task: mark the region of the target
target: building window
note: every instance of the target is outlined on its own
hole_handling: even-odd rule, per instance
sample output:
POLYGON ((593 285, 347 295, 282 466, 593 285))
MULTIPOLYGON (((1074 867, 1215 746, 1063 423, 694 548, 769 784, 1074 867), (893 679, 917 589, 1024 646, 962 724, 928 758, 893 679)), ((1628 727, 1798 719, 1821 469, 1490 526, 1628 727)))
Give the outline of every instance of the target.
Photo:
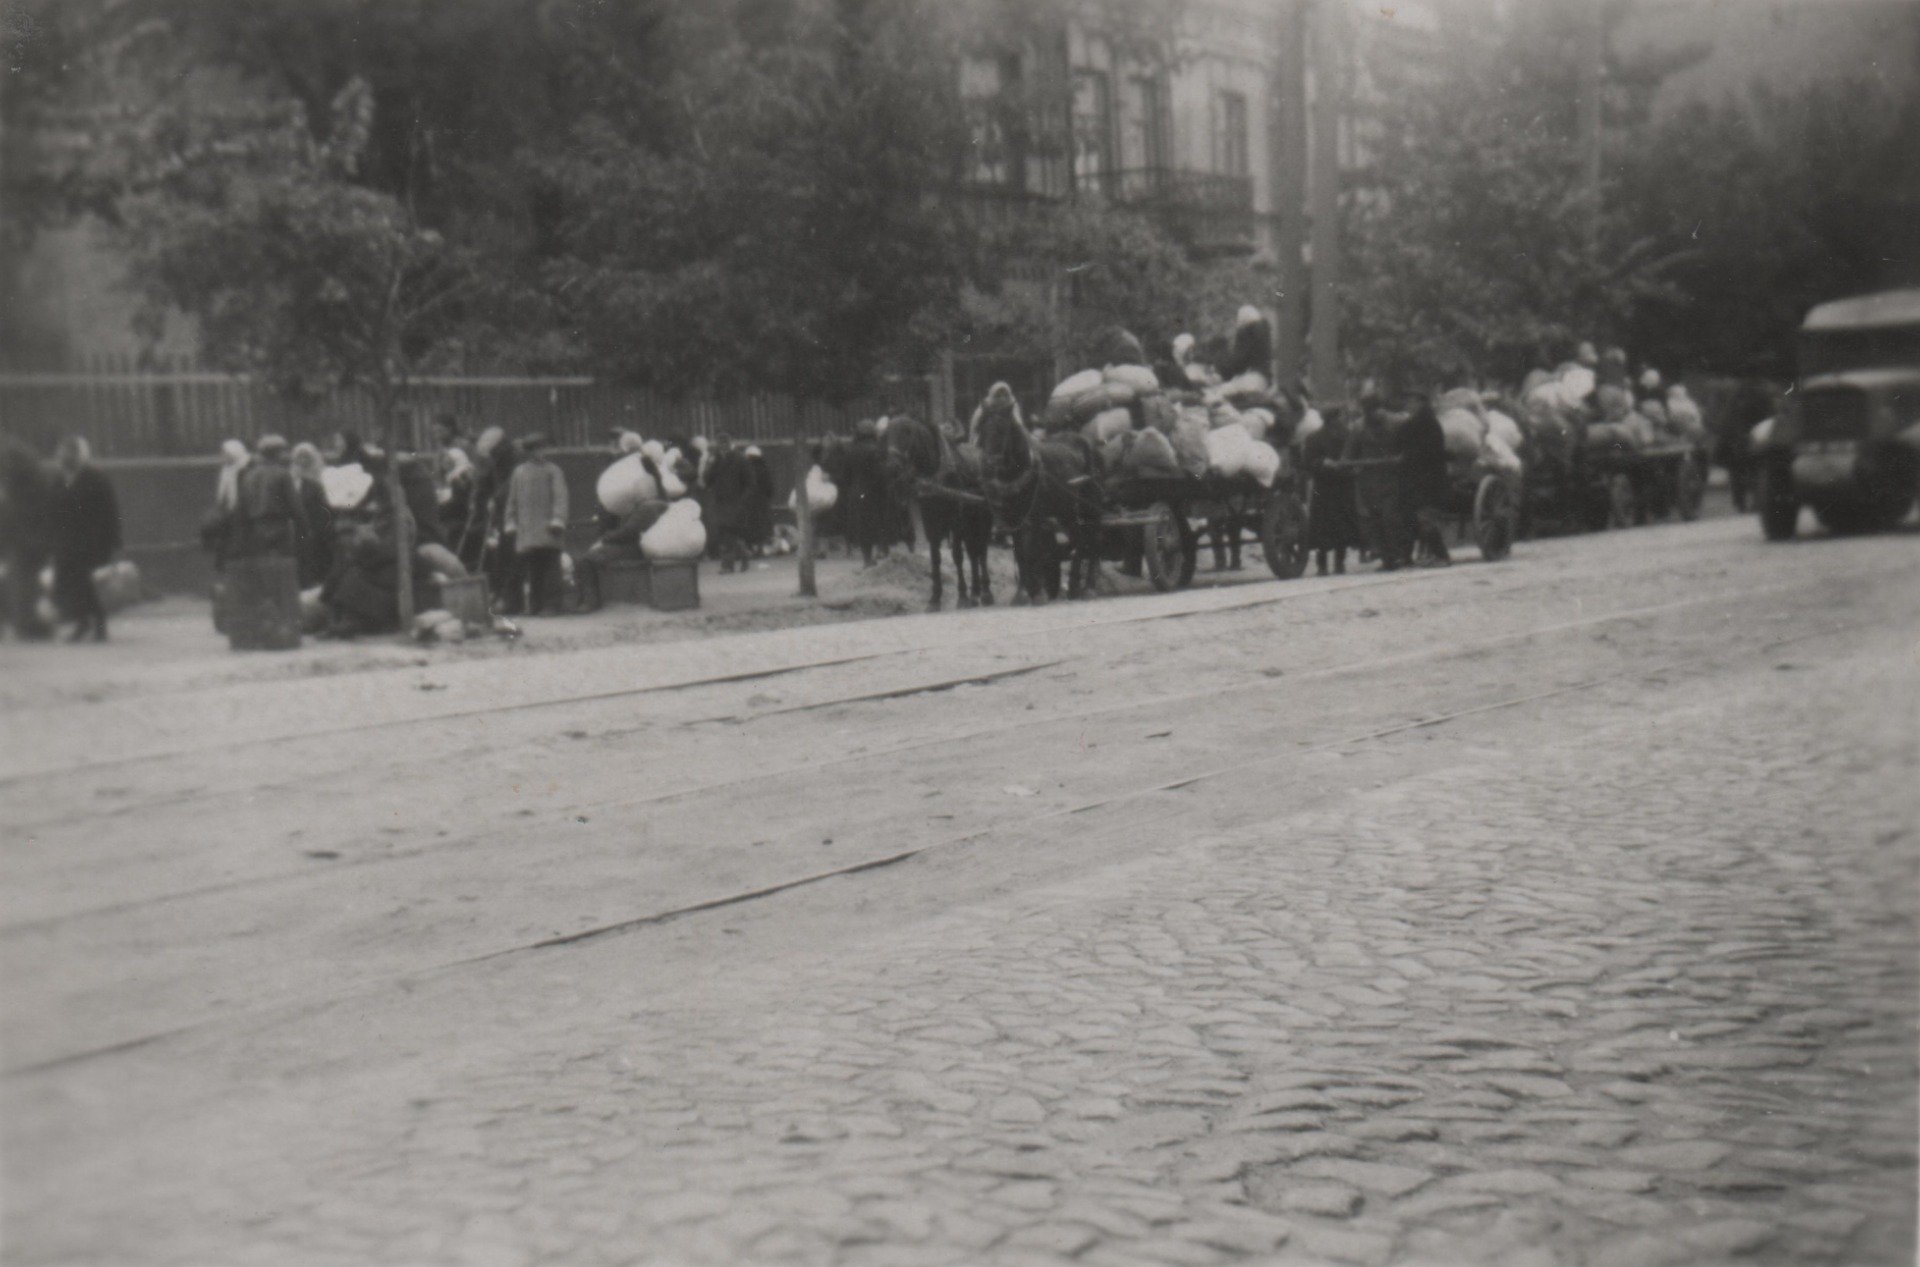
POLYGON ((1155 169, 1167 166, 1166 117, 1163 88, 1159 80, 1149 76, 1131 76, 1124 82, 1121 104, 1121 166, 1126 169, 1155 169))
POLYGON ((1081 70, 1075 73, 1072 118, 1073 166, 1075 187, 1081 191, 1106 193, 1113 167, 1112 146, 1113 125, 1111 85, 1107 75, 1100 71, 1081 70))
POLYGON ((1020 80, 1020 64, 1017 54, 993 54, 966 57, 960 66, 960 90, 971 134, 971 164, 968 176, 973 183, 996 186, 1016 186, 1022 181, 1021 125, 1014 102, 1020 80))
POLYGON ((1244 92, 1223 91, 1218 94, 1216 114, 1215 168, 1221 174, 1242 177, 1250 175, 1250 144, 1248 102, 1244 92))

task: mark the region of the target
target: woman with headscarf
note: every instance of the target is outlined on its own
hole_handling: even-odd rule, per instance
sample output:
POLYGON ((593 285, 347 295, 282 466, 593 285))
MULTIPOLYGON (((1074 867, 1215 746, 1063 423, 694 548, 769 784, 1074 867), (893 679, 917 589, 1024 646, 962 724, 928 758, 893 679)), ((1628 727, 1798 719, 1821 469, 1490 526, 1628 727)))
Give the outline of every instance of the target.
POLYGON ((324 581, 332 570, 335 550, 335 528, 324 485, 325 462, 316 446, 302 442, 292 450, 291 467, 302 515, 296 543, 296 556, 300 587, 307 589, 324 581))

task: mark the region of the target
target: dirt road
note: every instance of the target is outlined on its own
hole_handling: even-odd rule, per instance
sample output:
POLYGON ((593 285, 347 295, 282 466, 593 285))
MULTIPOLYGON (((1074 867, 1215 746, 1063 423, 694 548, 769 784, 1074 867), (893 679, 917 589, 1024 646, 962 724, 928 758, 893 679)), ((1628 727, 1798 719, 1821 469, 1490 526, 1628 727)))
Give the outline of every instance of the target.
POLYGON ((1912 535, 1763 547, 1749 521, 1729 520, 1527 545, 1508 563, 860 623, 45 704, 9 713, 0 776, 8 833, 0 906, 5 965, 5 1259, 10 1263, 1034 1262, 1399 1261, 1690 1263, 1751 1254, 1782 1261, 1911 1261, 1914 1232, 1919 557, 1912 535))

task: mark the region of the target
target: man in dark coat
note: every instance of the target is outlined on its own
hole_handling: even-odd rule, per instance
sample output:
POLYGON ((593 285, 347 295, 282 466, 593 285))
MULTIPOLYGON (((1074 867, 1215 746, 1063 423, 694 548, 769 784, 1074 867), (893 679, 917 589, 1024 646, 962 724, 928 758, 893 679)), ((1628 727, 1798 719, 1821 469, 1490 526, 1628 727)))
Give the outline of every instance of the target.
POLYGON ((1374 397, 1364 407, 1362 423, 1349 436, 1343 454, 1345 460, 1367 464, 1358 468, 1354 476, 1357 511, 1363 538, 1379 558, 1383 571, 1397 570, 1407 563, 1406 519, 1401 500, 1402 484, 1396 464, 1399 456, 1392 415, 1384 401, 1374 397))
POLYGON ((754 477, 746 459, 725 436, 714 444, 703 490, 706 525, 724 573, 747 569, 747 535, 756 491, 754 477))
POLYGON ((89 445, 83 438, 71 437, 61 443, 56 458, 60 474, 51 503, 55 603, 64 617, 77 623, 68 640, 78 642, 90 636, 96 641, 107 640, 106 614, 94 584, 93 572, 111 561, 122 545, 121 526, 116 496, 106 476, 92 465, 89 445))
POLYGON ((1351 472, 1328 465, 1343 456, 1350 434, 1345 408, 1330 406, 1324 415, 1323 425, 1302 443, 1302 467, 1312 483, 1307 532, 1307 547, 1315 552, 1317 574, 1327 575, 1330 555, 1335 573, 1345 574, 1347 550, 1361 544, 1354 478, 1351 472))
POLYGON ((0 624, 10 624, 19 638, 36 641, 48 637, 52 631, 37 611, 41 573, 52 554, 51 521, 52 480, 42 463, 27 449, 11 443, 0 448, 0 560, 7 567, 0 624))
POLYGON ((863 421, 856 430, 855 438, 843 449, 844 478, 835 476, 839 487, 844 529, 849 545, 859 548, 866 566, 871 566, 876 552, 883 555, 896 538, 895 509, 889 486, 884 453, 873 421, 863 421))
POLYGON ((1449 566, 1451 561, 1444 534, 1445 504, 1449 488, 1449 478, 1445 436, 1431 402, 1421 395, 1407 399, 1401 407, 1404 414, 1395 431, 1396 449, 1401 458, 1400 469, 1402 503, 1410 534, 1425 553, 1425 566, 1449 566))
POLYGON ((773 509, 776 492, 770 468, 761 450, 756 446, 749 445, 743 453, 750 479, 751 492, 743 534, 750 549, 763 551, 771 541, 774 529, 773 509))

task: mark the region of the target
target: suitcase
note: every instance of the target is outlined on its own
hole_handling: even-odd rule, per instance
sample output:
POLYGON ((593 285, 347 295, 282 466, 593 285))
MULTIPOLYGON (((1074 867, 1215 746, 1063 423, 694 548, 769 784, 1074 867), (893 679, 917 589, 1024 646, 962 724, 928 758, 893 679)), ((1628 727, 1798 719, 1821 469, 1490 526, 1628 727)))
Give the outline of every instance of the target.
POLYGON ((675 611, 699 608, 699 597, 697 576, 698 560, 658 560, 650 562, 650 604, 658 611, 675 611))

